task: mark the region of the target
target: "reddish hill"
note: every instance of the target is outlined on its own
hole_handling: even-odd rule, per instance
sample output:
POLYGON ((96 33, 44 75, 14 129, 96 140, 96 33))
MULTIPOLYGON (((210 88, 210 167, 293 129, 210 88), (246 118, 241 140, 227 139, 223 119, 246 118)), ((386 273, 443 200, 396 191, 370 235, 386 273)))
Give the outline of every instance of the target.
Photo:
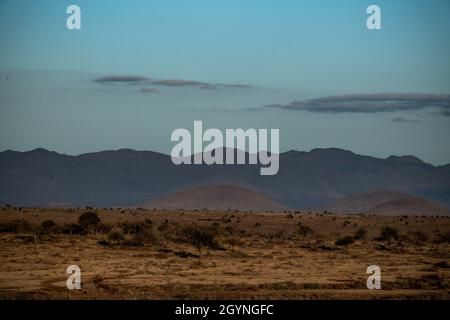
POLYGON ((368 211, 364 214, 383 215, 396 215, 423 216, 421 215, 430 216, 438 215, 443 216, 450 216, 450 210, 444 207, 437 205, 419 197, 407 197, 409 198, 398 199, 389 201, 385 203, 379 205, 368 211))
POLYGON ((168 209, 183 209, 187 210, 200 209, 205 209, 220 211, 232 210, 249 211, 283 211, 285 208, 271 199, 255 191, 241 187, 224 185, 209 186, 193 187, 155 199, 144 205, 145 208, 168 209))
POLYGON ((375 207, 390 201, 402 199, 410 197, 410 196, 404 193, 395 191, 374 191, 376 192, 362 193, 353 195, 337 200, 327 207, 326 210, 334 213, 343 214, 353 214, 362 213, 372 209, 375 207))

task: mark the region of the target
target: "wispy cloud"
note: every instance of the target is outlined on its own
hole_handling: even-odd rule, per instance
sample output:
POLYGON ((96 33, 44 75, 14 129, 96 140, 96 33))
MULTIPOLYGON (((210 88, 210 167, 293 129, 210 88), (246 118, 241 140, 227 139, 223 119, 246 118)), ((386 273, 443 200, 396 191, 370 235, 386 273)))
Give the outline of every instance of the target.
POLYGON ((140 76, 126 75, 113 75, 111 76, 107 76, 94 79, 93 81, 99 83, 132 83, 145 82, 149 80, 148 78, 140 76))
POLYGON ((393 118, 392 121, 398 123, 408 123, 419 122, 419 120, 417 119, 408 119, 400 117, 395 117, 397 118, 393 118))
POLYGON ((230 88, 236 88, 247 89, 252 87, 248 85, 236 84, 226 84, 216 83, 218 84, 191 80, 171 79, 167 80, 156 80, 151 82, 152 85, 156 85, 174 87, 194 87, 202 89, 207 89, 230 88))
POLYGON ((247 89, 252 87, 248 85, 238 84, 218 84, 218 86, 220 86, 230 88, 238 88, 247 89))
POLYGON ((143 88, 142 87, 141 92, 146 93, 155 93, 159 92, 159 90, 154 88, 143 88))
MULTIPOLYGON (((150 79, 146 77, 130 75, 112 75, 93 79, 94 82, 99 83, 105 84, 109 83, 118 84, 122 83, 135 84, 144 84, 147 86, 163 86, 175 88, 180 87, 193 87, 201 89, 212 89, 210 90, 221 88, 232 88, 247 89, 252 87, 248 85, 238 84, 226 84, 218 83, 218 84, 192 80, 172 79, 150 79)), ((151 91, 146 91, 142 90, 142 92, 149 92, 151 91)))
POLYGON ((210 85, 210 84, 203 82, 188 80, 170 79, 172 80, 157 80, 152 82, 153 85, 158 85, 174 87, 187 87, 185 86, 194 87, 201 87, 210 85))
POLYGON ((262 108, 256 108, 252 107, 241 109, 223 108, 214 107, 210 109, 213 111, 224 112, 242 112, 240 111, 248 112, 246 111, 253 112, 259 112, 263 110, 262 108))
POLYGON ((378 94, 356 94, 336 96, 331 96, 318 98, 301 101, 294 101, 288 104, 273 104, 264 106, 263 108, 275 108, 285 110, 330 113, 370 113, 389 112, 409 110, 417 110, 434 107, 440 109, 442 115, 448 116, 450 112, 450 95, 440 94, 405 93, 382 93, 378 94))

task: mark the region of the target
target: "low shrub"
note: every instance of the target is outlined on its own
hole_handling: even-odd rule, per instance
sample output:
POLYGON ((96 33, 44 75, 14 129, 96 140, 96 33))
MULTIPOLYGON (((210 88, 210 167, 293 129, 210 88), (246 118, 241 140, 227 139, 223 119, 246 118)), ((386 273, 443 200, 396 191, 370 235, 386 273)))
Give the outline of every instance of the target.
POLYGON ((363 228, 359 228, 361 229, 358 229, 355 233, 353 237, 356 240, 361 240, 366 237, 367 233, 367 230, 363 228))
POLYGON ((124 222, 121 227, 123 234, 127 234, 134 235, 142 231, 143 229, 143 225, 142 223, 138 223, 124 222))
POLYGON ((62 228, 62 232, 63 234, 78 235, 84 235, 88 232, 79 224, 71 223, 69 224, 65 224, 62 228))
POLYGON ((88 211, 79 216, 78 220, 78 224, 80 224, 85 230, 89 231, 93 231, 97 225, 101 222, 101 220, 98 216, 96 212, 88 211))
POLYGON ((381 241, 387 241, 396 240, 399 238, 398 231, 397 229, 392 227, 386 226, 385 226, 381 228, 381 229, 379 237, 376 238, 376 240, 381 241))
POLYGON ((313 233, 313 231, 309 226, 305 225, 300 222, 298 224, 298 229, 297 227, 296 233, 303 237, 307 236, 308 235, 313 233))
POLYGON ((436 239, 432 242, 439 244, 446 243, 450 243, 450 231, 448 231, 444 233, 439 233, 436 237, 436 239))
POLYGON ((354 243, 354 237, 352 236, 345 236, 341 238, 340 238, 335 241, 335 245, 342 246, 347 246, 353 243, 354 243))
POLYGON ((108 234, 107 239, 112 242, 117 243, 124 241, 125 239, 121 231, 117 230, 113 230, 108 234))
POLYGON ((134 235, 134 241, 144 246, 145 247, 149 246, 151 244, 155 243, 157 240, 157 238, 152 228, 146 228, 138 232, 134 235))
POLYGON ((10 222, 2 223, 0 225, 0 233, 24 233, 33 231, 33 227, 32 226, 27 220, 23 219, 18 219, 10 222))
POLYGON ((58 233, 58 231, 60 231, 56 223, 52 220, 46 220, 42 222, 39 228, 38 234, 45 234, 58 233))
POLYGON ((183 228, 179 231, 178 236, 178 241, 189 243, 195 247, 200 250, 203 247, 214 249, 221 249, 221 248, 216 239, 217 231, 213 228, 195 225, 191 225, 183 228))
POLYGON ((420 244, 426 242, 428 239, 428 235, 421 231, 416 231, 412 232, 409 232, 408 235, 408 239, 415 244, 420 244))

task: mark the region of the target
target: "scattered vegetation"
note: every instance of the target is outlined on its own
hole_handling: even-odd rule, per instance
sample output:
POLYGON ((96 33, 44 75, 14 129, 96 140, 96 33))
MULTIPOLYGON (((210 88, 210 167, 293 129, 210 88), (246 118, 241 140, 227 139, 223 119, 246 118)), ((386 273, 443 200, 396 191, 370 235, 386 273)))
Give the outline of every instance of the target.
POLYGON ((450 243, 450 231, 448 231, 444 233, 439 233, 434 241, 434 243, 440 244, 445 243, 450 243))
POLYGON ((427 241, 428 239, 428 235, 421 231, 414 231, 408 233, 408 239, 413 243, 417 245, 421 244, 427 241))
POLYGON ((33 229, 32 225, 26 220, 24 219, 18 219, 10 222, 0 224, 0 233, 24 233, 32 231, 33 229))

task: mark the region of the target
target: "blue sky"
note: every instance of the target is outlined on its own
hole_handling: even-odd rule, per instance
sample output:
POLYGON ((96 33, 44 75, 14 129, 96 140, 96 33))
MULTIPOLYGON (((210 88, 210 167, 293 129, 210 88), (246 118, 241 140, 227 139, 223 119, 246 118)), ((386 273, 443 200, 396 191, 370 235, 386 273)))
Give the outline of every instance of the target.
POLYGON ((254 1, 200 1, 48 1, 0 0, 0 149, 26 150, 41 147, 71 154, 124 147, 171 152, 170 132, 179 127, 191 128, 194 120, 203 120, 207 127, 230 128, 280 128, 282 150, 294 149, 307 150, 317 147, 338 147, 383 158, 392 154, 413 154, 433 164, 450 163, 449 133, 448 98, 443 96, 437 105, 435 97, 411 95, 405 106, 403 98, 382 98, 380 104, 400 103, 399 107, 388 111, 372 112, 373 94, 450 94, 450 1, 436 0, 432 2, 409 0, 373 1, 354 0, 342 1, 254 1), (344 103, 366 107, 347 112, 337 106, 336 112, 318 112, 302 105, 298 108, 264 108, 268 105, 286 106, 295 101, 306 101, 322 97, 361 94, 356 102, 352 98, 344 103), (369 4, 378 4, 382 11, 382 30, 370 31, 366 28, 366 9, 369 4), (70 31, 66 27, 66 7, 71 4, 80 5, 82 14, 82 29, 70 31), (145 76, 149 81, 92 81, 103 76, 145 76), (200 84, 167 85, 173 79, 213 85, 199 88, 200 84))

